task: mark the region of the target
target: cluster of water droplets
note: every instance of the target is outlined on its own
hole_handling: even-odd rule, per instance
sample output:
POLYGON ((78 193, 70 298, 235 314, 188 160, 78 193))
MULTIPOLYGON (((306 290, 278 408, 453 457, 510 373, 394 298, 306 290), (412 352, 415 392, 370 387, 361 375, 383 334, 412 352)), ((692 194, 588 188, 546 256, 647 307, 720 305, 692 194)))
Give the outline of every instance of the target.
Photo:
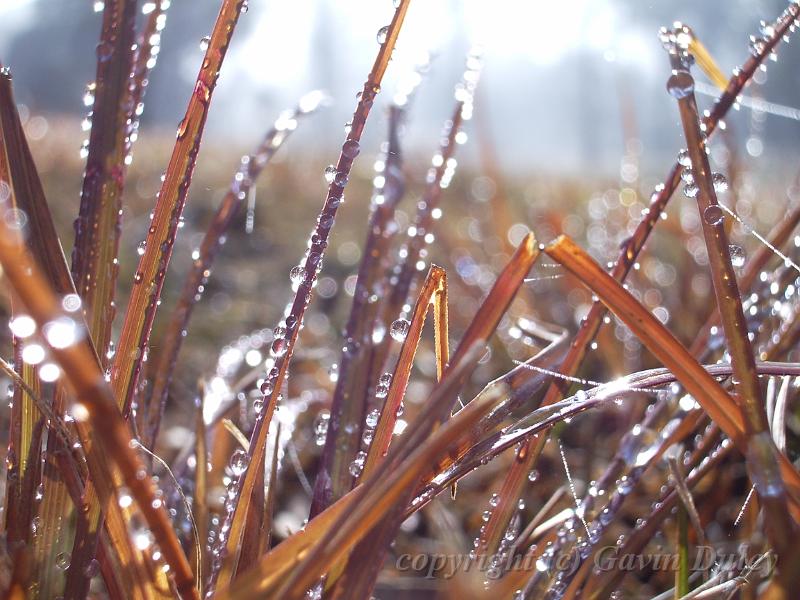
POLYGON ((85 334, 81 319, 75 315, 81 308, 80 298, 75 294, 67 294, 62 299, 61 303, 62 313, 42 326, 41 331, 37 331, 36 321, 29 315, 22 313, 14 315, 9 321, 9 327, 13 335, 21 344, 21 358, 24 363, 37 367, 37 375, 42 382, 49 383, 56 381, 61 376, 61 369, 49 356, 48 346, 57 349, 65 349, 79 342, 85 334))

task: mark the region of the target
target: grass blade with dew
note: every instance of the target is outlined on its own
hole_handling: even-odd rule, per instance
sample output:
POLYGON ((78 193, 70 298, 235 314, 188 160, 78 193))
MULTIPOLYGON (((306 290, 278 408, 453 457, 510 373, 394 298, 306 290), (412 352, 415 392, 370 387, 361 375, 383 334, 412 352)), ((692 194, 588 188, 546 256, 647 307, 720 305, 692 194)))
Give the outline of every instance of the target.
MULTIPOLYGON (((724 91, 702 123, 705 134, 711 136, 735 102, 738 96, 760 67, 774 52, 780 41, 794 29, 794 23, 800 12, 800 6, 792 2, 772 25, 770 36, 762 40, 741 68, 735 70, 724 91)), ((613 278, 620 282, 624 282, 656 224, 664 211, 670 198, 680 184, 683 166, 677 161, 668 172, 663 184, 657 185, 651 197, 649 207, 634 232, 623 244, 619 257, 610 271, 613 278)), ((608 309, 599 301, 594 301, 588 313, 581 323, 579 329, 559 370, 563 375, 574 376, 581 367, 590 347, 602 325, 608 309)), ((528 474, 533 470, 547 437, 542 435, 533 438, 520 449, 502 485, 501 497, 509 494, 518 498, 526 483, 528 474)), ((509 503, 506 510, 494 510, 479 542, 479 553, 490 554, 495 551, 512 515, 513 503, 509 503)), ((553 383, 542 401, 543 405, 559 401, 567 391, 564 379, 554 379, 553 383)), ((662 29, 660 36, 663 43, 675 43, 666 29, 662 29)))
POLYGON ((118 514, 112 463, 118 469, 124 483, 130 490, 153 535, 170 570, 179 595, 186 598, 197 597, 191 570, 173 530, 171 522, 162 504, 156 501, 153 482, 146 474, 144 467, 132 447, 130 434, 97 362, 97 357, 82 340, 86 338, 85 326, 80 322, 79 311, 70 312, 57 297, 39 271, 30 255, 3 222, 0 226, 0 260, 5 274, 32 318, 44 333, 44 340, 54 360, 60 367, 75 396, 81 400, 72 406, 72 415, 77 425, 84 429, 82 442, 88 454, 91 476, 102 505, 118 514), (91 442, 86 432, 91 431, 91 442))
POLYGON ((338 375, 331 405, 331 414, 310 511, 312 516, 329 503, 328 494, 338 494, 335 490, 349 484, 344 475, 339 479, 341 483, 331 482, 331 473, 341 473, 341 465, 352 464, 361 434, 361 427, 373 370, 368 355, 375 340, 382 341, 389 325, 379 319, 380 298, 384 296, 389 283, 386 273, 389 261, 386 257, 397 232, 394 213, 405 192, 406 186, 400 142, 400 131, 406 118, 408 107, 427 67, 429 56, 401 81, 388 112, 388 132, 382 157, 375 163, 375 177, 367 235, 356 283, 356 289, 343 336, 347 342, 343 347, 338 365, 338 375))
MULTIPOLYGON (((186 114, 179 128, 177 139, 157 202, 148 236, 148 243, 134 278, 134 287, 125 316, 118 346, 111 368, 111 384, 113 395, 124 416, 128 414, 135 392, 141 365, 146 353, 151 329, 184 202, 187 194, 213 89, 243 4, 243 0, 224 0, 220 9, 186 114)), ((98 531, 103 516, 93 503, 87 518, 89 531, 98 531)))
POLYGON ((223 0, 207 46, 198 77, 184 117, 179 126, 176 141, 154 209, 142 256, 136 271, 133 288, 122 326, 118 346, 111 368, 112 387, 123 414, 127 417, 136 393, 141 367, 147 353, 151 330, 186 199, 214 89, 237 22, 245 0, 223 0))
POLYGON ((96 79, 87 89, 83 102, 90 108, 91 130, 85 151, 87 159, 82 188, 80 209, 75 224, 75 240, 72 256, 72 272, 76 288, 82 299, 91 336, 104 363, 111 336, 111 327, 115 313, 114 300, 116 279, 118 271, 117 259, 121 226, 120 219, 122 194, 128 150, 126 140, 130 133, 127 124, 133 119, 135 108, 128 102, 133 64, 133 47, 135 42, 136 0, 107 0, 103 10, 100 40, 96 48, 97 56, 96 79))
MULTIPOLYGON (((461 339, 445 371, 460 366, 466 359, 466 352, 481 342, 487 343, 519 290, 538 255, 533 234, 528 234, 522 241, 514 254, 498 277, 461 339)), ((338 595, 355 590, 362 595, 368 595, 374 586, 378 571, 389 545, 405 516, 405 507, 415 497, 415 488, 407 489, 405 498, 382 520, 380 525, 357 545, 342 579, 337 584, 338 595)), ((401 438, 400 447, 395 454, 390 454, 396 463, 403 455, 402 448, 414 448, 425 439, 436 431, 440 424, 448 420, 456 402, 457 395, 448 407, 433 407, 440 412, 426 421, 422 413, 411 425, 411 431, 401 438), (419 440, 416 444, 411 443, 415 435, 419 440)), ((447 331, 441 320, 447 318, 445 303, 437 304, 435 326, 439 359, 446 355, 445 343, 447 331)), ((503 398, 508 387, 505 381, 489 388, 482 397, 503 398)), ((419 314, 424 314, 418 302, 419 314)), ((471 427, 465 434, 471 435, 471 427)), ((391 473, 391 465, 385 466, 391 473)))
MULTIPOLYGON (((12 95, 10 74, 5 70, 0 77, 0 129, 2 133, 2 156, 0 160, 0 180, 7 182, 10 201, 24 228, 13 232, 23 237, 43 274, 56 293, 63 297, 65 305, 75 309, 80 308, 81 303, 74 289, 69 269, 21 126, 12 95)), ((44 574, 39 579, 38 591, 44 597, 57 594, 55 588, 61 584, 61 569, 52 569, 67 539, 65 511, 69 511, 70 495, 61 475, 62 468, 52 460, 39 461, 37 451, 36 464, 42 464, 41 481, 25 477, 28 498, 24 499, 10 486, 7 516, 24 527, 26 539, 31 532, 32 513, 25 517, 15 515, 16 500, 20 501, 27 511, 37 511, 35 533, 32 537, 32 566, 44 574)), ((56 364, 45 362, 35 369, 33 365, 25 365, 26 384, 38 390, 41 381, 53 399, 53 416, 58 422, 63 415, 68 395, 56 364)), ((12 430, 18 438, 12 438, 12 447, 17 446, 21 462, 31 457, 33 426, 38 421, 29 404, 29 394, 17 392, 12 412, 12 430), (18 425, 13 425, 20 412, 23 419, 18 425)), ((48 436, 44 457, 71 457, 71 444, 65 447, 62 438, 48 436)), ((90 341, 86 341, 87 352, 97 355, 90 341)), ((15 527, 10 527, 11 541, 15 539, 15 527)), ((30 345, 41 347, 34 339, 30 345)), ((125 556, 125 548, 117 550, 125 556)))
POLYGON ((757 444, 748 456, 748 466, 760 498, 765 505, 765 516, 771 543, 779 554, 786 551, 795 524, 789 518, 782 481, 774 476, 772 465, 778 452, 771 437, 755 366, 755 361, 730 253, 730 247, 717 199, 715 187, 722 175, 711 172, 706 143, 699 126, 699 118, 694 92, 694 80, 689 71, 688 54, 676 44, 670 51, 673 72, 667 84, 668 91, 677 101, 690 161, 686 168, 691 168, 692 178, 683 191, 688 197, 695 196, 699 210, 717 304, 727 344, 727 351, 734 369, 734 385, 750 440, 748 445, 757 444))
POLYGON ((266 439, 270 420, 276 407, 304 316, 311 299, 313 286, 322 263, 330 232, 343 197, 344 189, 354 160, 360 151, 360 140, 369 114, 389 63, 392 52, 410 4, 410 0, 400 0, 391 22, 379 35, 380 48, 361 93, 336 166, 336 174, 331 182, 316 225, 312 233, 309 247, 297 277, 297 288, 294 298, 288 307, 286 319, 275 330, 282 335, 276 335, 270 351, 276 363, 261 386, 263 396, 262 407, 254 426, 247 458, 247 467, 235 484, 236 495, 225 520, 226 538, 221 541, 220 556, 212 575, 211 591, 218 585, 227 586, 236 574, 240 548, 247 533, 244 526, 248 521, 248 511, 259 509, 251 505, 251 497, 256 486, 262 483, 266 439))
POLYGON ((392 375, 378 421, 374 429, 374 435, 367 452, 360 478, 366 477, 386 456, 395 428, 398 415, 408 383, 414 358, 418 347, 428 310, 434 311, 434 321, 437 379, 441 379, 442 374, 448 359, 447 286, 446 272, 438 266, 432 265, 420 291, 395 369, 392 375))
MULTIPOLYGON (((686 389, 746 456, 747 448, 743 417, 738 406, 724 390, 696 361, 665 327, 617 282, 601 268, 579 247, 567 237, 562 236, 545 248, 547 254, 566 268, 605 303, 637 336, 650 351, 666 366, 673 371, 686 389)), ((790 496, 792 515, 796 520, 800 514, 798 503, 800 496, 800 476, 785 456, 781 455, 777 463, 790 496)))
POLYGON ((215 213, 199 246, 192 254, 193 263, 182 287, 177 304, 169 320, 169 326, 160 344, 160 358, 153 371, 153 385, 144 408, 146 416, 142 442, 149 448, 154 446, 167 399, 171 379, 192 312, 201 295, 200 291, 207 281, 214 261, 224 242, 224 237, 263 170, 297 126, 299 120, 315 112, 319 106, 327 101, 326 95, 318 90, 303 96, 295 108, 282 113, 253 152, 242 157, 241 164, 234 177, 229 190, 223 198, 215 213))
POLYGON ((147 0, 142 6, 142 13, 148 15, 145 23, 138 35, 133 54, 133 64, 128 87, 128 96, 125 101, 126 105, 132 112, 130 121, 126 122, 125 149, 125 165, 129 164, 132 159, 132 146, 138 138, 139 122, 144 109, 143 101, 149 81, 150 73, 156 65, 161 48, 161 36, 166 24, 166 12, 171 4, 171 0, 147 0))
MULTIPOLYGON (((740 289, 749 292, 758 277, 775 254, 772 248, 781 248, 785 245, 800 222, 800 205, 797 205, 788 212, 775 226, 767 237, 768 244, 760 245, 748 260, 743 273, 738 278, 740 289)), ((695 338, 690 350, 693 355, 697 356, 707 346, 712 329, 720 325, 719 312, 716 308, 701 329, 701 333, 695 338)), ((763 360, 767 357, 763 356, 759 358, 763 360)))
MULTIPOLYGON (((429 308, 434 314, 434 327, 437 380, 440 380, 447 363, 449 354, 447 305, 447 284, 445 271, 436 265, 432 265, 419 293, 394 371, 383 375, 376 389, 376 397, 384 399, 382 405, 369 411, 362 441, 362 449, 350 465, 350 471, 357 482, 365 478, 386 458, 407 387, 413 363, 429 308)), ((370 552, 366 561, 356 557, 350 557, 342 574, 343 561, 332 569, 325 584, 330 585, 341 576, 344 582, 349 582, 356 576, 371 588, 371 579, 362 577, 369 570, 364 567, 374 561, 374 554, 370 552)), ((355 593, 360 593, 349 583, 344 584, 355 593)), ((341 585, 335 589, 341 591, 341 585)))
MULTIPOLYGON (((271 553, 262 559, 258 566, 245 574, 233 584, 229 590, 221 590, 217 597, 265 597, 300 598, 323 575, 404 498, 415 482, 442 453, 495 403, 495 397, 486 397, 461 411, 459 421, 445 424, 434 434, 411 445, 409 436, 392 449, 387 460, 351 494, 358 492, 359 502, 349 504, 349 510, 340 514, 328 529, 325 536, 299 555, 293 557, 294 567, 277 578, 271 568, 275 565, 270 560, 271 553)), ((482 354, 485 341, 478 341, 470 352, 463 352, 464 359, 457 364, 453 362, 435 389, 420 418, 425 419, 426 429, 432 427, 440 414, 455 402, 455 397, 464 380, 482 354)))
MULTIPOLYGON (((410 294, 423 269, 428 251, 426 246, 434 240, 433 224, 443 216, 439 205, 443 191, 448 187, 454 175, 457 164, 455 157, 456 148, 465 139, 461 134, 462 125, 472 118, 474 96, 479 80, 482 63, 479 49, 473 48, 467 56, 465 71, 460 82, 456 85, 454 94, 456 102, 451 118, 445 122, 440 139, 440 145, 432 160, 432 164, 427 173, 425 190, 417 208, 413 224, 407 229, 407 238, 400 251, 402 262, 396 266, 390 279, 391 289, 379 308, 379 325, 388 328, 396 322, 404 324, 406 306, 410 306, 411 300, 410 294)), ((370 379, 375 381, 382 372, 387 370, 385 365, 389 341, 385 340, 382 344, 371 346, 369 360, 373 370, 370 379)))
POLYGON ((341 467, 353 461, 360 434, 361 421, 365 412, 366 390, 371 383, 368 379, 371 373, 370 362, 366 356, 372 343, 373 333, 377 330, 385 336, 386 324, 376 322, 378 302, 369 302, 371 296, 382 297, 388 284, 383 273, 385 257, 395 234, 394 211, 405 193, 405 179, 402 169, 402 157, 400 143, 400 130, 406 107, 393 104, 389 110, 389 128, 386 150, 381 161, 382 170, 376 177, 383 177, 383 186, 375 186, 363 255, 356 281, 356 289, 343 336, 346 342, 339 359, 338 378, 334 390, 327 433, 310 512, 312 517, 330 503, 330 498, 338 495, 337 489, 345 489, 345 476, 339 477, 339 483, 332 480, 333 474, 341 472, 341 467))

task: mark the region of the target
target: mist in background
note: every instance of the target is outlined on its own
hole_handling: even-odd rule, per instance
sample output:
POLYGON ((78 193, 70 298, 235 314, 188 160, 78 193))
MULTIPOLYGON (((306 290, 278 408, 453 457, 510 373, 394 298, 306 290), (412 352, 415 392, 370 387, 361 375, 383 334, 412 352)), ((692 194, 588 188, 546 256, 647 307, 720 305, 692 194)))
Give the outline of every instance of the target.
MULTIPOLYGON (((465 54, 475 42, 484 46, 485 66, 470 134, 493 147, 501 170, 520 177, 536 172, 578 177, 586 174, 606 176, 618 173, 626 139, 638 138, 642 165, 663 172, 683 143, 676 105, 664 90, 670 67, 656 35, 658 28, 677 19, 690 25, 727 74, 747 59, 749 35, 757 33, 760 19, 773 20, 785 6, 785 0, 644 1, 624 0, 523 1, 505 0, 421 0, 413 2, 378 102, 389 103, 397 78, 408 72, 425 52, 432 53, 431 75, 419 89, 405 139, 408 154, 430 155, 435 149, 441 124, 452 109, 452 88, 462 74, 465 54)), ((391 20, 392 0, 249 0, 249 9, 240 21, 213 100, 205 144, 250 146, 280 111, 311 89, 324 88, 333 97, 333 105, 315 118, 316 126, 298 131, 292 147, 335 156, 359 90, 377 51, 376 31, 391 20)), ((0 5, 0 62, 12 68, 17 99, 33 115, 67 117, 74 122, 76 154, 85 135, 79 128, 85 111, 81 100, 86 84, 93 80, 101 20, 91 0, 1 0, 0 5)), ((182 117, 202 60, 200 38, 209 34, 219 6, 218 0, 173 0, 162 36, 161 54, 147 90, 141 133, 171 131, 182 117)), ((727 120, 756 169, 793 168, 800 121, 754 112, 744 107, 727 120)), ((780 56, 745 94, 786 105, 798 107, 798 46, 793 43, 781 47, 780 56)), ((376 148, 385 131, 383 111, 376 111, 366 130, 364 145, 376 148)), ((462 160, 476 162, 475 145, 466 145, 462 160)), ((713 98, 700 96, 701 105, 709 107, 713 98)), ((709 83, 697 68, 697 81, 709 83)))

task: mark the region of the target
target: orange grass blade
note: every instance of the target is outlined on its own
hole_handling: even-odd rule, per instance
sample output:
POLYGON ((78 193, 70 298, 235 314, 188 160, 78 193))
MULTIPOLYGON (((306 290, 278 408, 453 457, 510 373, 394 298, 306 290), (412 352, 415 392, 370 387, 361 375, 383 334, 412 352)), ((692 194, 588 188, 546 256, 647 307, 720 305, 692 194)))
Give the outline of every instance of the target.
MULTIPOLYGON (((677 98, 680 115, 692 168, 697 201, 717 305, 727 343, 727 348, 734 371, 734 385, 745 422, 749 449, 747 463, 760 498, 766 509, 767 532, 776 551, 781 554, 787 550, 790 536, 794 526, 787 512, 783 483, 773 467, 778 452, 770 435, 754 358, 735 274, 731 261, 728 239, 723 220, 706 218, 711 211, 720 211, 718 204, 706 147, 699 125, 698 111, 694 94, 694 81, 688 70, 683 70, 683 64, 677 64, 667 85, 677 98)), ((680 62, 680 54, 674 54, 672 60, 680 62)))
MULTIPOLYGON (((112 394, 96 361, 96 357, 85 344, 77 341, 67 345, 48 343, 51 354, 60 366, 75 395, 80 399, 74 414, 79 425, 91 428, 92 439, 86 450, 99 461, 89 464, 90 468, 99 467, 91 473, 102 505, 110 508, 116 505, 112 462, 119 469, 125 484, 131 491, 155 538, 170 569, 181 597, 192 598, 197 597, 191 570, 174 532, 167 512, 156 500, 154 485, 131 446, 131 438, 127 427, 120 415, 112 394)), ((6 276, 30 315, 40 325, 59 322, 66 324, 73 323, 78 335, 80 326, 61 308, 61 304, 25 249, 3 223, 0 227, 0 259, 6 276)))
POLYGON ((112 388, 123 414, 127 417, 135 392, 144 355, 147 351, 150 334, 166 272, 169 263, 192 176, 214 88, 245 0, 223 0, 185 116, 179 127, 176 141, 154 211, 143 255, 136 270, 133 289, 125 315, 116 353, 111 368, 112 388))
POLYGON ((143 443, 150 448, 154 446, 168 394, 168 389, 193 309, 199 298, 201 288, 208 279, 214 261, 222 246, 224 237, 259 176, 277 151, 290 136, 299 119, 313 113, 325 99, 325 95, 317 91, 305 95, 294 109, 281 115, 252 154, 244 156, 228 191, 218 207, 208 227, 184 282, 177 304, 168 321, 169 325, 159 348, 160 357, 153 376, 153 383, 146 409, 147 414, 143 435, 143 443))
POLYGON ((273 353, 276 359, 275 365, 262 386, 264 395, 263 408, 255 424, 248 453, 248 466, 238 482, 238 492, 233 510, 226 522, 229 526, 223 548, 223 558, 221 568, 214 573, 211 586, 213 590, 217 583, 223 586, 228 585, 236 572, 240 552, 246 532, 245 525, 248 521, 248 511, 260 509, 250 504, 257 482, 261 480, 262 467, 266 450, 265 446, 269 423, 274 412, 288 369, 302 322, 311 298, 313 286, 343 194, 345 184, 355 158, 359 154, 361 136, 390 59, 398 35, 410 4, 410 0, 401 0, 386 31, 386 37, 379 50, 358 102, 351 125, 337 163, 337 172, 345 178, 335 178, 331 183, 307 253, 303 270, 303 280, 299 285, 286 319, 285 338, 276 339, 273 343, 273 353))
POLYGON ((421 337, 427 313, 431 304, 435 315, 436 357, 437 377, 441 379, 443 369, 448 359, 447 290, 446 273, 442 268, 432 265, 421 289, 413 311, 408 333, 404 341, 392 378, 390 387, 371 443, 360 479, 366 478, 373 469, 386 457, 397 420, 397 413, 406 391, 414 359, 421 337))
POLYGON ((115 316, 114 297, 118 267, 115 263, 119 247, 121 202, 125 171, 127 121, 133 117, 134 107, 127 103, 129 83, 133 65, 133 47, 137 4, 136 0, 108 0, 105 4, 100 42, 97 46, 98 56, 93 94, 92 123, 79 214, 75 222, 75 241, 72 257, 72 272, 76 287, 84 303, 84 309, 91 336, 104 363, 111 334, 111 325, 115 316))
MULTIPOLYGON (((615 280, 593 261, 591 257, 567 237, 562 236, 546 247, 545 252, 575 275, 615 313, 656 357, 678 377, 679 381, 745 455, 747 451, 744 433, 744 420, 738 406, 717 381, 712 378, 665 327, 615 280)), ((799 519, 800 476, 785 456, 780 454, 779 467, 785 483, 791 495, 791 507, 795 520, 799 519)))
MULTIPOLYGON (((705 133, 709 136, 716 130, 720 120, 724 118, 739 95, 761 65, 770 55, 778 44, 793 28, 794 21, 800 13, 799 5, 791 4, 779 19, 772 36, 757 50, 731 78, 708 116, 703 119, 705 133)), ((663 184, 656 188, 646 213, 631 237, 623 244, 619 257, 611 270, 611 275, 618 281, 624 281, 636 261, 649 236, 673 193, 680 186, 682 166, 677 161, 668 172, 663 184)), ((566 376, 574 376, 582 364, 590 345, 600 329, 607 308, 598 301, 593 303, 588 314, 582 322, 566 356, 558 371, 566 376)), ((520 450, 503 484, 502 496, 511 495, 518 498, 525 483, 527 475, 533 468, 546 440, 545 434, 533 437, 520 450)), ((494 510, 479 540, 478 553, 493 553, 512 516, 513 503, 508 503, 505 510, 494 510)), ((565 380, 555 378, 541 405, 547 405, 562 400, 568 387, 565 380)))

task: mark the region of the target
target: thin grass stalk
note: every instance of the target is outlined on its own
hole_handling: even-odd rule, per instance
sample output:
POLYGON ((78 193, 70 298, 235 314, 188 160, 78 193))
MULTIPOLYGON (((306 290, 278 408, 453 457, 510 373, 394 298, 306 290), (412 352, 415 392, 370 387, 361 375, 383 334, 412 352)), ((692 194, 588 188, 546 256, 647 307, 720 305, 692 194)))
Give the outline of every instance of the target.
MULTIPOLYGON (((192 561, 192 565, 199 564, 202 573, 208 573, 209 563, 208 556, 206 551, 208 535, 208 508, 207 504, 208 488, 207 482, 208 476, 208 457, 205 420, 203 414, 203 397, 204 393, 201 384, 196 404, 195 417, 195 466, 194 489, 192 508, 194 515, 194 520, 197 525, 200 543, 196 551, 199 555, 192 561)), ((200 581, 201 587, 204 583, 199 573, 194 573, 196 579, 200 581)))
POLYGON ((706 245, 717 304, 727 344, 727 351, 734 369, 734 384, 745 421, 745 426, 751 447, 748 455, 748 465, 759 496, 766 509, 764 513, 771 542, 780 555, 786 551, 795 526, 788 514, 782 482, 772 467, 777 451, 771 438, 755 366, 755 362, 734 270, 731 261, 728 239, 722 220, 714 217, 719 208, 704 140, 699 126, 698 113, 694 92, 694 81, 688 70, 683 70, 683 63, 678 63, 667 85, 671 94, 677 99, 692 168, 694 187, 706 245))
POLYGON ((399 409, 406 391, 415 354, 418 347, 429 306, 434 313, 436 338, 435 348, 437 375, 439 381, 449 358, 447 312, 447 283, 445 271, 440 267, 432 265, 421 289, 413 311, 408 333, 403 343, 380 416, 371 442, 360 478, 365 478, 386 456, 393 435, 399 409))
MULTIPOLYGON (((527 234, 497 279, 463 336, 449 362, 450 368, 457 368, 466 358, 466 353, 477 344, 489 340, 518 291, 538 255, 533 234, 527 234)), ((342 578, 338 581, 333 593, 334 599, 352 593, 358 596, 366 596, 371 592, 389 545, 405 517, 405 508, 415 496, 415 488, 411 487, 376 528, 356 545, 342 578)), ((449 418, 458 396, 451 398, 450 406, 432 407, 439 412, 428 419, 424 411, 414 423, 414 429, 404 437, 401 446, 393 456, 396 463, 404 455, 402 447, 412 449, 435 432, 439 425, 449 418), (413 443, 413 437, 418 436, 419 442, 413 443)), ((435 324, 438 364, 447 353, 446 341, 447 330, 443 323, 447 320, 446 305, 440 301, 435 310, 435 324)), ((509 386, 504 382, 499 382, 486 390, 482 397, 504 397, 509 386)), ((473 429, 469 428, 465 435, 470 435, 473 429)), ((385 465, 388 470, 392 465, 385 465)))
POLYGON ((146 416, 142 442, 149 448, 154 447, 168 395, 170 383, 193 310, 201 296, 203 287, 207 283, 214 261, 224 242, 225 236, 261 173, 298 124, 298 120, 314 112, 326 96, 320 92, 312 92, 303 98, 293 110, 282 113, 253 152, 242 157, 240 166, 234 176, 230 187, 214 214, 199 247, 192 255, 193 263, 187 275, 160 346, 160 356, 153 375, 153 385, 145 408, 146 416))
MULTIPOLYGON (((762 63, 774 52, 778 43, 794 29, 794 23, 800 13, 800 6, 792 3, 777 20, 772 35, 751 55, 740 69, 736 70, 710 112, 702 121, 703 131, 710 137, 762 63)), ((630 238, 623 244, 620 255, 610 272, 617 281, 624 282, 671 197, 681 182, 682 165, 677 161, 669 171, 663 183, 656 187, 645 215, 630 238)), ((581 324, 559 371, 563 375, 574 376, 582 365, 590 346, 600 329, 608 309, 599 301, 595 301, 581 324)), ((534 467, 546 440, 545 436, 541 435, 530 439, 518 452, 502 485, 501 498, 509 494, 518 499, 525 484, 527 475, 534 467)), ((493 511, 489 521, 479 539, 478 554, 491 554, 496 550, 512 516, 514 503, 507 503, 506 509, 493 511)), ((542 401, 543 406, 563 399, 568 387, 564 380, 556 378, 542 401)))
MULTIPOLYGON (((434 313, 435 357, 438 381, 440 381, 447 364, 449 355, 447 304, 447 287, 445 271, 436 265, 432 265, 420 291, 395 369, 391 376, 391 382, 375 428, 360 472, 355 479, 361 482, 384 460, 389 449, 398 415, 406 390, 415 354, 418 347, 429 308, 434 313)), ((381 561, 375 559, 376 554, 369 549, 368 559, 364 560, 358 555, 349 557, 345 565, 343 560, 333 568, 325 580, 328 587, 341 576, 341 580, 331 593, 333 598, 342 592, 343 588, 356 595, 365 595, 367 591, 354 589, 353 578, 371 588, 374 577, 365 577, 368 565, 377 566, 381 561)), ((381 548, 384 544, 385 533, 377 540, 369 540, 381 548)), ((384 527, 386 533, 395 528, 384 527)), ((377 556, 381 556, 382 550, 378 549, 377 556)), ((355 552, 363 549, 357 545, 355 552)))
POLYGON ((130 162, 132 155, 132 146, 138 138, 139 121, 144 109, 143 101, 149 81, 149 76, 156 64, 160 49, 162 32, 166 24, 166 12, 172 0, 153 0, 152 5, 152 10, 149 14, 145 23, 138 35, 133 54, 133 63, 128 85, 128 97, 125 101, 127 106, 132 112, 130 119, 126 122, 126 134, 124 138, 125 148, 126 164, 130 162))
POLYGON ((385 259, 395 234, 393 223, 394 211, 405 193, 405 178, 403 173, 399 130, 405 114, 405 107, 394 105, 390 108, 386 151, 383 157, 383 170, 384 184, 374 190, 370 216, 362 260, 360 264, 353 301, 344 332, 346 342, 339 359, 339 373, 331 404, 330 418, 310 511, 312 518, 339 495, 339 490, 351 487, 349 480, 345 486, 344 475, 335 478, 333 473, 341 473, 343 465, 349 465, 353 459, 361 433, 371 373, 369 356, 374 329, 385 332, 387 324, 376 322, 379 303, 370 301, 372 296, 379 298, 385 294, 388 283, 383 273, 385 259))
POLYGON ((278 330, 282 335, 273 341, 271 352, 276 361, 261 388, 263 394, 262 409, 256 421, 251 437, 247 468, 236 484, 237 494, 225 521, 226 537, 223 541, 221 563, 214 569, 211 587, 212 592, 216 585, 227 586, 235 575, 249 510, 259 510, 252 506, 251 499, 261 475, 266 450, 265 443, 270 421, 278 401, 304 316, 311 299, 313 286, 322 263, 323 256, 353 162, 360 150, 360 138, 381 83, 411 0, 402 0, 396 9, 359 98, 356 109, 336 166, 336 177, 331 181, 299 275, 295 296, 288 308, 286 319, 278 330))
POLYGON ((134 107, 127 104, 129 83, 133 64, 132 46, 135 40, 136 0, 109 0, 105 2, 100 40, 97 46, 96 78, 86 96, 90 98, 92 125, 82 189, 79 214, 75 222, 75 240, 72 256, 72 273, 76 288, 84 303, 84 309, 92 338, 101 357, 105 357, 110 342, 111 326, 115 315, 114 296, 118 267, 116 263, 121 229, 121 199, 125 174, 127 124, 133 117, 134 107))
MULTIPOLYGON (((257 566, 236 581, 230 590, 220 590, 219 598, 235 597, 239 594, 257 594, 263 597, 298 598, 339 560, 391 510, 401 496, 405 496, 418 478, 439 455, 446 451, 447 447, 495 404, 496 396, 488 395, 479 401, 470 404, 460 414, 459 422, 451 421, 439 429, 435 435, 429 436, 420 444, 410 444, 411 437, 407 437, 391 451, 388 459, 364 482, 353 492, 359 492, 360 500, 349 505, 349 510, 343 513, 332 523, 325 536, 297 557, 297 564, 280 578, 274 576, 270 568, 270 553, 257 566)), ((435 423, 436 416, 452 403, 465 378, 482 354, 484 341, 478 341, 459 364, 452 363, 441 382, 436 386, 424 413, 428 429, 435 423)))
POLYGON ((82 442, 92 460, 88 465, 102 506, 116 507, 115 478, 112 474, 112 461, 121 474, 124 483, 131 491, 170 568, 179 596, 187 598, 197 597, 190 568, 177 539, 166 511, 156 500, 154 485, 131 446, 130 434, 118 411, 112 394, 97 363, 97 359, 84 343, 80 343, 81 327, 70 313, 65 311, 28 253, 3 223, 0 227, 0 260, 6 276, 33 319, 41 326, 58 323, 74 333, 69 342, 45 338, 50 352, 61 368, 74 393, 80 400, 73 408, 73 416, 81 429, 91 428, 92 439, 84 431, 82 442))
POLYGON ((158 197, 145 243, 145 248, 134 277, 134 285, 124 319, 117 349, 111 368, 112 389, 123 414, 127 417, 136 389, 143 360, 147 354, 151 330, 192 176, 213 92, 238 19, 245 0, 223 0, 220 8, 185 116, 178 128, 177 138, 158 197))
MULTIPOLYGON (((756 280, 769 261, 774 257, 774 253, 768 245, 760 245, 749 258, 744 271, 738 279, 740 289, 750 293, 756 280)), ((776 248, 782 248, 787 242, 800 221, 800 204, 790 210, 774 227, 767 237, 770 245, 776 248)), ((690 351, 693 355, 698 356, 706 349, 712 328, 721 325, 719 312, 716 306, 692 344, 690 351)), ((765 360, 766 356, 761 356, 760 360, 765 360)))

